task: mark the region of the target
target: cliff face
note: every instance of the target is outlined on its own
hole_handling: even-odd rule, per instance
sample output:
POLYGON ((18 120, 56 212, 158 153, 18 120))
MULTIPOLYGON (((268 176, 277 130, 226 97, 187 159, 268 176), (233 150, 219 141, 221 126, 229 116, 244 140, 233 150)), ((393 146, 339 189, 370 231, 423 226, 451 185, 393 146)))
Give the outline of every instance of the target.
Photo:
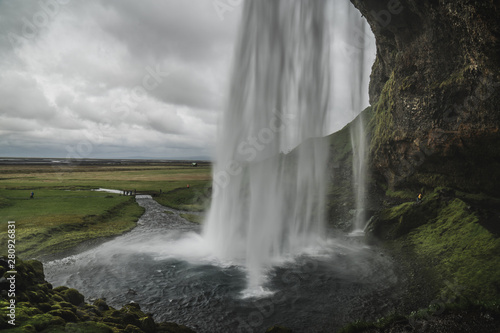
POLYGON ((376 38, 377 56, 372 69, 369 92, 371 107, 369 132, 370 138, 370 164, 377 191, 368 194, 370 201, 379 200, 379 210, 367 224, 368 238, 383 244, 398 260, 409 274, 409 287, 406 308, 409 312, 447 293, 454 296, 443 300, 447 304, 458 300, 497 301, 500 295, 498 254, 500 250, 500 109, 500 0, 350 0, 366 18, 376 38), (424 199, 417 204, 414 200, 423 187, 424 199), (449 280, 460 286, 460 290, 449 290, 449 280))
POLYGON ((400 187, 419 188, 423 186, 448 186, 467 191, 499 194, 500 174, 500 42, 500 1, 493 0, 350 0, 367 19, 376 38, 377 48, 377 57, 372 69, 370 88, 370 100, 375 114, 372 123, 371 157, 374 170, 383 177, 391 189, 400 187))

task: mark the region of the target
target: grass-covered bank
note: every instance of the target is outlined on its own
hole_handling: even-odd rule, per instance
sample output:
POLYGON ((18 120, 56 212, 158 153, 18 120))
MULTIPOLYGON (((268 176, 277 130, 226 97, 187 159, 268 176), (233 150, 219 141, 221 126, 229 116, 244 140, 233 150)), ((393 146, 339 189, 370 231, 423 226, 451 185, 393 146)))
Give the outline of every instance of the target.
MULTIPOLYGON (((0 224, 2 231, 7 230, 7 221, 15 221, 16 231, 16 253, 24 258, 29 258, 61 252, 90 239, 107 237, 121 234, 133 228, 136 222, 145 210, 137 204, 133 197, 92 191, 74 191, 62 189, 49 189, 41 188, 36 190, 34 199, 30 199, 27 190, 7 189, 0 189, 0 197, 3 205, 0 209, 1 219, 0 224)), ((0 238, 1 244, 6 244, 7 234, 2 232, 0 238)))
POLYGON ((408 202, 408 191, 387 192, 388 202, 403 201, 380 211, 369 227, 369 234, 372 241, 386 248, 392 255, 400 267, 400 277, 407 280, 408 289, 402 307, 397 313, 373 323, 359 322, 346 326, 342 332, 396 332, 422 330, 433 332, 497 332, 500 324, 500 244, 498 219, 500 211, 500 199, 480 194, 469 194, 446 188, 436 188, 424 192, 424 200, 416 205, 414 200, 408 202))
POLYGON ((135 201, 134 197, 102 192, 90 191, 94 188, 104 188, 133 191, 140 193, 152 194, 156 200, 167 199, 163 204, 184 210, 199 211, 203 210, 208 191, 204 190, 210 184, 211 170, 209 163, 192 168, 191 163, 159 163, 110 164, 104 162, 90 165, 40 165, 34 164, 0 165, 0 244, 6 244, 7 221, 15 221, 16 229, 16 254, 23 258, 39 258, 63 252, 87 241, 106 238, 122 234, 132 229, 144 211, 135 201), (189 183, 190 189, 185 196, 184 191, 189 183), (34 192, 34 198, 30 199, 30 192, 34 192))
POLYGON ((191 183, 168 191, 163 191, 159 194, 152 197, 159 203, 165 206, 179 210, 197 212, 204 212, 209 206, 211 198, 211 183, 204 181, 192 181, 191 183))

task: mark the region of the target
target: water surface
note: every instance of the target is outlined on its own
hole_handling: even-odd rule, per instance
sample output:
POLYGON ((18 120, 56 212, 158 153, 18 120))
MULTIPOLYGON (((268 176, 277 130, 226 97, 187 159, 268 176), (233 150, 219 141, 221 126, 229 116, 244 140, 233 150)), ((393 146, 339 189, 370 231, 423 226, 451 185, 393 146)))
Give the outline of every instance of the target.
POLYGON ((240 262, 221 261, 209 253, 200 234, 200 227, 179 217, 179 212, 162 207, 147 195, 136 200, 147 209, 135 229, 126 234, 80 254, 46 263, 45 268, 47 280, 55 286, 64 285, 75 288, 85 295, 87 301, 104 297, 110 305, 118 308, 130 302, 140 303, 142 311, 153 313, 156 321, 171 321, 186 325, 200 332, 263 332, 267 327, 277 324, 285 325, 299 332, 330 332, 348 322, 359 319, 373 319, 395 308, 401 289, 393 272, 393 262, 376 248, 365 246, 356 239, 338 235, 328 240, 320 247, 308 249, 303 254, 283 259, 273 267, 266 270, 265 284, 258 290, 248 290, 246 266, 240 262))

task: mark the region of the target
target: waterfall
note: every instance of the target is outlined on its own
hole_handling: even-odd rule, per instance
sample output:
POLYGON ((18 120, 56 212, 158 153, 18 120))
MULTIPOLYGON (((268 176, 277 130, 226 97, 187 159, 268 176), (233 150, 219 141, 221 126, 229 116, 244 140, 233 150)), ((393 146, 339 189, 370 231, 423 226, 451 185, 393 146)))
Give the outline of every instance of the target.
POLYGON ((333 60, 335 76, 335 82, 333 92, 333 110, 336 117, 340 113, 350 113, 353 120, 350 125, 350 134, 352 150, 352 176, 354 204, 354 213, 352 226, 354 235, 362 234, 366 221, 365 200, 366 202, 367 163, 368 153, 364 114, 360 113, 368 104, 368 81, 369 77, 368 64, 373 62, 374 50, 374 38, 365 20, 356 8, 346 1, 335 2, 333 17, 335 23, 332 34, 338 48, 333 60))
POLYGON ((232 74, 229 100, 220 125, 213 178, 213 199, 205 224, 204 237, 218 258, 243 261, 247 269, 250 289, 262 286, 264 271, 277 260, 320 242, 324 234, 325 174, 328 156, 328 145, 322 140, 315 139, 325 135, 326 114, 329 104, 330 71, 329 62, 329 37, 326 25, 326 1, 268 0, 245 1, 242 21, 232 74))
MULTIPOLYGON (((327 113, 345 118, 350 109, 354 116, 367 104, 366 80, 364 50, 365 31, 364 20, 348 1, 330 2, 323 0, 253 0, 244 2, 242 20, 234 59, 229 98, 220 123, 213 177, 213 190, 212 203, 204 225, 203 236, 206 243, 217 258, 244 265, 248 272, 249 290, 258 290, 264 283, 266 270, 282 260, 324 244, 325 238, 324 212, 326 187, 328 182, 326 173, 329 148, 328 140, 320 139, 329 131, 327 113), (338 53, 331 41, 339 31, 344 34, 340 60, 329 52, 338 53), (336 73, 334 82, 330 77, 332 72, 336 73)), ((352 125, 353 166, 356 188, 356 220, 363 224, 366 165, 366 147, 362 120, 352 125)))
POLYGON ((353 181, 353 187, 355 203, 355 210, 353 222, 353 234, 362 234, 366 223, 366 214, 365 205, 367 177, 367 147, 364 124, 363 114, 360 114, 356 120, 351 125, 351 140, 353 155, 352 159, 353 181))
MULTIPOLYGON (((366 221, 365 201, 366 195, 368 153, 367 144, 367 140, 364 125, 364 114, 360 113, 358 117, 351 123, 351 137, 352 153, 353 187, 355 202, 355 211, 353 227, 353 233, 358 234, 363 232, 366 221)), ((351 80, 351 102, 353 114, 361 111, 363 106, 364 89, 367 85, 365 65, 365 38, 361 38, 358 42, 360 48, 358 53, 351 63, 351 69, 352 73, 351 80)), ((354 8, 350 7, 348 13, 350 24, 355 29, 349 29, 349 32, 355 35, 351 38, 359 38, 359 32, 363 32, 363 36, 365 36, 367 27, 365 20, 360 17, 358 12, 354 8)))

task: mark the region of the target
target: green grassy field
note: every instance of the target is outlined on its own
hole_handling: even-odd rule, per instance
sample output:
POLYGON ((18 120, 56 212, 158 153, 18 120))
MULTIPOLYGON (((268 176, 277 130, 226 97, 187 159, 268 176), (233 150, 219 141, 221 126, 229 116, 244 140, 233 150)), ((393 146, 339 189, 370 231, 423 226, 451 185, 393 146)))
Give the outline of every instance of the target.
MULTIPOLYGON (((33 165, 0 165, 0 245, 7 244, 7 221, 15 221, 16 229, 16 254, 23 258, 39 257, 64 251, 87 240, 118 235, 132 229, 144 211, 131 196, 92 191, 90 189, 101 188, 124 190, 135 190, 139 193, 151 194, 158 202, 174 208, 191 211, 202 211, 207 204, 207 195, 211 180, 211 170, 209 164, 193 167, 189 164, 153 163, 136 164, 130 165, 78 165, 71 167, 67 166, 33 165), (31 191, 35 192, 34 199, 29 199, 31 191)), ((5 249, 0 249, 0 253, 4 253, 7 249, 5 245, 5 249)))

